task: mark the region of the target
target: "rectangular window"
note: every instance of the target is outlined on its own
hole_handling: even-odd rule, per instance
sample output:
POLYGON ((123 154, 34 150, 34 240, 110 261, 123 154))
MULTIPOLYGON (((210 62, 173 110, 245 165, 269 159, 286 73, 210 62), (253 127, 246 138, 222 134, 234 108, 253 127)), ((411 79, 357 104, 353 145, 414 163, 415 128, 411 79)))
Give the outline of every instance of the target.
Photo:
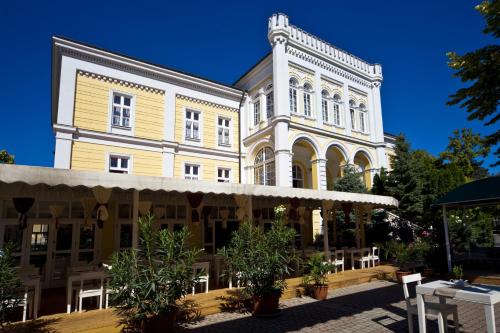
POLYGON ((339 104, 335 103, 334 102, 333 111, 333 121, 335 125, 340 126, 340 109, 339 104))
POLYGON ((355 129, 355 113, 354 109, 351 108, 350 110, 351 122, 351 129, 355 129))
POLYGON ((328 101, 326 99, 322 99, 322 107, 323 121, 327 123, 329 122, 328 105, 328 101))
POLYGON ((259 124, 260 122, 260 105, 260 101, 256 101, 254 104, 254 124, 255 126, 259 124))
POLYGON ((200 113, 196 111, 190 110, 186 110, 186 121, 185 125, 186 129, 186 136, 185 134, 186 139, 193 140, 200 140, 200 135, 199 131, 200 125, 200 113))
POLYGON ((218 182, 229 183, 230 181, 230 172, 231 170, 227 168, 218 168, 217 178, 218 182))
POLYGON ((230 119, 221 117, 219 117, 218 120, 218 144, 221 145, 229 146, 230 144, 230 119))
POLYGON ((304 115, 310 117, 311 115, 311 95, 308 93, 304 93, 304 115))
POLYGON ((130 119, 131 117, 131 103, 132 97, 116 93, 113 93, 112 121, 112 125, 118 127, 131 128, 131 123, 130 119))
POLYGON ((199 165, 187 164, 185 164, 185 169, 184 171, 185 179, 198 180, 199 178, 199 165))
POLYGON ((293 113, 297 113, 297 90, 294 88, 290 88, 289 90, 290 108, 290 112, 293 113))
POLYGON ((359 119, 360 131, 362 132, 366 132, 365 115, 365 113, 363 112, 359 112, 359 119))
POLYGON ((274 103, 273 90, 266 95, 266 111, 267 119, 269 119, 273 117, 274 115, 274 103))
POLYGON ((109 172, 113 173, 117 173, 128 174, 129 172, 129 157, 111 155, 109 158, 109 172))

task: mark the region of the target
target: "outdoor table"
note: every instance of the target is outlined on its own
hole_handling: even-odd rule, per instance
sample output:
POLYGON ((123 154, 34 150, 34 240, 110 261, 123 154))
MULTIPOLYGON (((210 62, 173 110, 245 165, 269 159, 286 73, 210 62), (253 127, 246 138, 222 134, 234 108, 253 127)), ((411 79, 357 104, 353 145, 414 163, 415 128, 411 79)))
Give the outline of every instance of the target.
MULTIPOLYGON (((79 271, 68 275, 67 280, 67 313, 71 313, 71 308, 73 292, 73 286, 74 282, 76 282, 81 281, 82 275, 81 277, 81 273, 90 272, 94 271, 97 269, 89 265, 89 269, 85 271, 79 271)), ((105 271, 101 271, 103 275, 104 273, 105 275, 105 271)))
POLYGON ((350 256, 351 268, 353 270, 355 269, 354 262, 355 257, 357 256, 361 257, 362 251, 362 249, 357 249, 354 248, 350 249, 344 249, 344 254, 345 252, 346 256, 350 256))
POLYGON ((426 333, 426 325, 424 296, 438 296, 440 303, 446 303, 446 298, 450 298, 457 300, 481 304, 484 306, 486 321, 487 333, 496 333, 494 309, 494 304, 500 303, 500 286, 495 286, 479 284, 471 284, 461 288, 455 287, 452 282, 439 280, 416 286, 419 327, 419 333, 426 333))
MULTIPOLYGON (((24 293, 24 300, 27 305, 28 299, 29 288, 33 288, 34 292, 33 303, 33 319, 37 319, 38 310, 41 298, 41 291, 40 276, 36 275, 29 275, 20 277, 20 279, 25 288, 24 293)), ((26 314, 23 313, 23 322, 25 319, 26 314)))

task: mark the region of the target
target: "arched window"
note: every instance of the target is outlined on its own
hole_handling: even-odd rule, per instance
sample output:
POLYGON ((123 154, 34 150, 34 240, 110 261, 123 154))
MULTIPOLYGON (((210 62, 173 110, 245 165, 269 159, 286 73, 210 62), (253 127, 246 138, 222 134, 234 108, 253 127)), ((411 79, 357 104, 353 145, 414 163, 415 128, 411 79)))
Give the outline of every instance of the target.
POLYGON ((306 83, 303 88, 304 88, 304 92, 303 96, 304 102, 304 115, 310 117, 312 113, 312 107, 311 100, 312 88, 310 84, 306 83))
POLYGON ((269 147, 265 147, 258 152, 255 158, 254 163, 254 183, 262 185, 275 185, 275 159, 273 150, 269 147))
POLYGON ((333 110, 333 123, 338 126, 342 125, 341 124, 340 109, 341 97, 337 94, 334 95, 333 110))
POLYGON ((294 188, 304 188, 304 181, 302 169, 299 165, 295 164, 292 167, 292 183, 294 188))
POLYGON ((290 112, 293 113, 297 113, 297 89, 298 83, 296 79, 294 78, 290 78, 289 83, 289 92, 290 108, 290 112))
POLYGON ((324 90, 322 90, 322 110, 323 122, 327 123, 330 121, 329 112, 329 100, 328 102, 329 95, 328 91, 324 90))
POLYGON ((268 120, 274 116, 274 100, 273 89, 272 84, 271 84, 267 86, 265 94, 266 94, 266 114, 268 120))
POLYGON ((349 106, 351 122, 351 129, 355 129, 356 120, 355 119, 355 112, 356 104, 353 99, 349 101, 349 106))
POLYGON ((367 132, 367 127, 366 122, 367 116, 367 112, 366 108, 364 104, 360 104, 359 107, 359 130, 364 133, 367 132))

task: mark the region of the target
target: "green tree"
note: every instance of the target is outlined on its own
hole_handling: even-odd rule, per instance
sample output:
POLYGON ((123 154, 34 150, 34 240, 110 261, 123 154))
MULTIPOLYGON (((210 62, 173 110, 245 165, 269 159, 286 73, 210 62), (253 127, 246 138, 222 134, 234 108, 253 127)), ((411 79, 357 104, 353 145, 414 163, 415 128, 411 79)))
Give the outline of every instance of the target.
POLYGON ((0 163, 10 164, 14 164, 14 155, 9 154, 6 150, 0 150, 0 163))
POLYGON ((386 183, 387 183, 388 174, 385 168, 383 167, 382 166, 379 173, 375 174, 374 178, 373 179, 373 185, 371 190, 372 194, 381 195, 387 195, 386 183))
MULTIPOLYGON (((460 78, 463 83, 471 83, 469 87, 462 88, 450 96, 449 105, 459 105, 469 113, 468 120, 479 120, 484 121, 486 126, 494 125, 500 118, 500 114, 498 106, 500 98, 500 45, 494 44, 485 46, 474 51, 469 52, 463 55, 459 55, 454 52, 447 52, 449 60, 448 66, 455 70, 454 76, 460 78)), ((494 0, 492 1, 484 1, 475 7, 486 21, 486 26, 483 30, 483 34, 490 34, 497 40, 500 36, 500 0, 494 0)), ((500 128, 487 136, 485 141, 488 146, 492 147, 498 144, 500 140, 500 128)), ((498 147, 494 153, 498 160, 492 165, 500 165, 500 147, 498 147)))
POLYGON ((21 283, 14 269, 15 265, 11 254, 13 248, 12 244, 8 244, 2 249, 0 249, 0 327, 3 327, 8 315, 15 310, 20 303, 21 299, 18 291, 21 286, 21 283))
POLYGON ((343 176, 333 183, 329 188, 335 191, 347 192, 358 193, 365 193, 367 191, 362 179, 362 173, 357 171, 354 165, 348 164, 343 169, 343 176))
POLYGON ((456 164, 467 178, 472 179, 476 176, 480 176, 481 166, 483 162, 480 158, 488 155, 490 148, 484 145, 484 143, 479 134, 474 134, 470 128, 464 128, 460 130, 458 129, 453 131, 453 136, 450 136, 448 145, 445 151, 440 154, 440 157, 443 161, 456 164))

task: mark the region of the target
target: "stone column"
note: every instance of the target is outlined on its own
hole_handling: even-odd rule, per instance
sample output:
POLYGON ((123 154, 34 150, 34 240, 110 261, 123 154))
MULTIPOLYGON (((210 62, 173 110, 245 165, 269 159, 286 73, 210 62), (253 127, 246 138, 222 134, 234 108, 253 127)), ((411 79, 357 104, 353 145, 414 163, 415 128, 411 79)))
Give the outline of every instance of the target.
POLYGON ((316 184, 313 184, 313 189, 318 189, 325 190, 327 189, 326 170, 326 159, 317 159, 311 161, 312 166, 316 171, 316 184), (316 186, 315 188, 314 185, 316 186))

